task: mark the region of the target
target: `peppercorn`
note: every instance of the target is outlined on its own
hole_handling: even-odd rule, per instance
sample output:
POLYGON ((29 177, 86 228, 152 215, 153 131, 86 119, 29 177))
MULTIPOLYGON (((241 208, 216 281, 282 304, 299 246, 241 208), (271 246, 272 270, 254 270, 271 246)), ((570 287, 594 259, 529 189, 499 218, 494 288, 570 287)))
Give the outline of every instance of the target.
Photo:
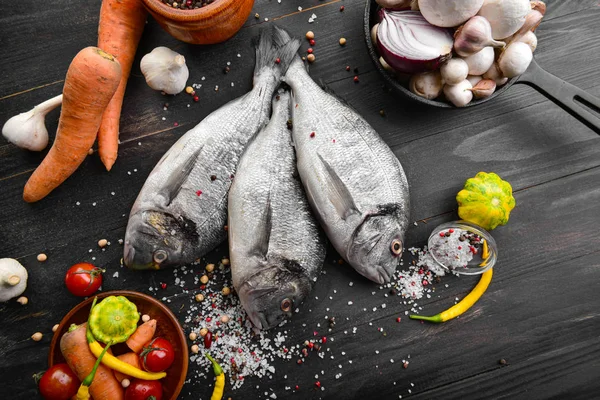
POLYGON ((217 177, 216 175, 211 175, 210 179, 212 180, 210 181, 214 181, 218 178, 217 177))
POLYGON ((229 71, 230 73, 230 67, 228 66, 226 66, 223 70, 223 71, 226 75, 229 71))

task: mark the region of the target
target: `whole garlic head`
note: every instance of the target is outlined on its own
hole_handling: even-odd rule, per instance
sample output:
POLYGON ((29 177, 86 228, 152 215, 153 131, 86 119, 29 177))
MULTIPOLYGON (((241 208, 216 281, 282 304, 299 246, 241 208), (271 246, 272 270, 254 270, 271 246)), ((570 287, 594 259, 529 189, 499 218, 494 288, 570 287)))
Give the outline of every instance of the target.
POLYGON ((17 260, 10 258, 2 258, 0 261, 0 302, 5 302, 13 298, 21 295, 26 290, 28 275, 27 271, 17 260))
POLYGON ((156 48, 142 58, 140 65, 141 71, 145 78, 148 85, 153 89, 162 91, 168 94, 177 94, 184 90, 189 75, 189 71, 186 65, 184 56, 177 53, 166 47, 161 46, 156 48))

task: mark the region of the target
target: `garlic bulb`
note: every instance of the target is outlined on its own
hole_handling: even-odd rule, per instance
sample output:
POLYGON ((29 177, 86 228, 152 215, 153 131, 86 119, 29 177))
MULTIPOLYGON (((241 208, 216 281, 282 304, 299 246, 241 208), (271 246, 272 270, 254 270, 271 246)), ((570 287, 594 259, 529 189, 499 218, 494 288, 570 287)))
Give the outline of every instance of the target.
POLYGON ((521 42, 516 42, 508 46, 504 52, 500 56, 498 60, 498 67, 504 76, 510 78, 523 74, 527 69, 532 60, 533 57, 531 49, 528 44, 521 42))
POLYGON ((464 58, 465 62, 468 64, 469 70, 469 75, 481 75, 484 73, 490 68, 494 61, 495 55, 493 47, 485 47, 485 48, 474 54, 468 57, 464 58))
POLYGON ((418 4, 419 10, 423 16, 430 24, 441 27, 454 27, 462 24, 470 18, 477 14, 485 0, 462 0, 458 1, 452 0, 418 0, 418 4))
POLYGON ((467 78, 469 71, 469 67, 467 63, 462 59, 458 58, 453 58, 448 61, 441 66, 440 71, 443 81, 447 84, 454 85, 459 83, 467 78))
POLYGON ((484 17, 478 16, 474 16, 466 22, 463 26, 459 27, 455 33, 454 48, 457 54, 464 57, 469 56, 478 52, 487 46, 496 47, 504 47, 506 43, 492 39, 490 23, 484 17))
POLYGON ((496 84, 494 80, 488 79, 484 79, 479 81, 476 85, 474 85, 472 89, 470 89, 476 99, 480 99, 485 98, 491 96, 494 92, 496 88, 496 84))
POLYGON ((4 125, 2 129, 3 136, 10 142, 21 148, 33 151, 42 151, 48 144, 49 139, 47 130, 45 126, 45 116, 62 103, 62 94, 61 94, 36 106, 30 111, 16 115, 9 119, 4 125))
POLYGON ((152 89, 159 90, 169 94, 177 94, 184 90, 189 75, 189 71, 185 63, 185 58, 179 54, 166 47, 161 47, 156 48, 142 58, 140 66, 147 83, 152 89))
POLYGON ((439 71, 432 71, 412 75, 409 84, 409 88, 411 92, 421 97, 428 99, 436 99, 441 93, 443 84, 441 75, 439 71))
POLYGON ((473 98, 473 93, 471 92, 472 86, 470 82, 466 79, 456 85, 444 85, 443 91, 447 99, 453 104, 457 107, 463 107, 469 103, 473 98))
POLYGON ((0 302, 5 302, 12 298, 19 296, 25 291, 27 285, 28 273, 26 269, 16 260, 11 258, 2 258, 0 261, 0 302))
POLYGON ((492 30, 492 37, 497 40, 507 38, 519 30, 524 23, 527 15, 531 10, 531 6, 529 0, 485 0, 477 15, 485 17, 490 23, 492 30))

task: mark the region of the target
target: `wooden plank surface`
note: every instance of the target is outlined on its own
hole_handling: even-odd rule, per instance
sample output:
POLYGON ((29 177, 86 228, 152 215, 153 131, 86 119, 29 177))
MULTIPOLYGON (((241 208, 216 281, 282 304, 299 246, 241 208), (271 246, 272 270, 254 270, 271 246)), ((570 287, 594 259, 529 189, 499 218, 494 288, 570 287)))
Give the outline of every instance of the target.
MULTIPOLYGON (((119 157, 111 173, 105 172, 96 154, 89 157, 71 178, 44 200, 32 206, 21 201, 22 187, 45 154, 28 153, 0 139, 0 240, 0 256, 17 258, 29 269, 28 304, 0 303, 0 373, 4 399, 39 398, 31 374, 45 369, 52 325, 81 300, 68 294, 63 283, 64 271, 75 262, 89 261, 108 269, 103 290, 132 289, 147 293, 161 281, 168 284, 159 294, 183 322, 193 298, 175 285, 173 271, 133 272, 119 266, 123 248, 116 243, 123 237, 130 207, 155 163, 178 138, 216 108, 250 89, 253 64, 251 41, 260 28, 275 22, 301 37, 308 29, 316 32, 316 62, 310 66, 311 77, 327 85, 350 104, 374 126, 402 162, 411 186, 411 221, 419 221, 407 234, 407 246, 423 246, 433 226, 456 218, 455 195, 466 179, 481 170, 496 172, 512 183, 517 203, 509 224, 493 232, 501 251, 489 291, 466 315, 442 325, 421 324, 404 318, 409 306, 335 261, 340 257, 329 247, 325 270, 309 299, 286 327, 289 345, 301 343, 324 325, 324 315, 335 315, 338 324, 328 333, 331 351, 324 359, 312 357, 303 366, 277 360, 274 379, 249 378, 240 390, 225 392, 233 398, 267 398, 272 391, 280 398, 411 398, 424 399, 509 398, 513 399, 596 398, 600 392, 599 374, 600 280, 600 137, 529 87, 515 85, 499 98, 469 110, 438 110, 411 103, 387 91, 368 57, 362 31, 364 0, 258 0, 242 31, 223 45, 192 46, 174 40, 149 18, 135 61, 124 102, 119 157), (198 104, 185 95, 166 98, 147 87, 138 67, 142 56, 159 45, 169 46, 184 55, 190 68, 190 83, 201 84, 198 104), (101 252, 95 242, 103 236, 113 244, 101 252), (354 83, 345 65, 358 69, 359 83, 354 83), (39 344, 28 339, 37 330, 46 334, 39 344), (44 264, 35 261, 40 251, 50 256, 44 264), (313 387, 318 374, 324 390, 313 387), (410 357, 409 367, 404 369, 400 360, 410 357), (338 46, 340 36, 348 39, 345 47, 338 46), (231 72, 223 74, 225 63, 231 62, 231 72), (313 12, 318 16, 313 24, 307 22, 313 12), (298 392, 284 390, 299 384, 298 392)), ((0 123, 60 92, 69 61, 83 47, 95 44, 100 1, 74 3, 63 0, 36 1, 0 2, 0 47, 4 56, 0 65, 0 123)), ((600 97, 600 9, 596 0, 549 0, 547 16, 538 30, 539 46, 534 56, 542 68, 600 97)), ((418 302, 424 314, 433 314, 451 305, 473 287, 475 278, 444 277, 431 298, 418 302)), ((200 367, 192 363, 181 399, 210 398, 212 378, 198 377, 200 367)), ((59 116, 58 109, 47 116, 47 126, 53 140, 59 116)), ((208 263, 228 255, 225 243, 205 258, 208 263)))

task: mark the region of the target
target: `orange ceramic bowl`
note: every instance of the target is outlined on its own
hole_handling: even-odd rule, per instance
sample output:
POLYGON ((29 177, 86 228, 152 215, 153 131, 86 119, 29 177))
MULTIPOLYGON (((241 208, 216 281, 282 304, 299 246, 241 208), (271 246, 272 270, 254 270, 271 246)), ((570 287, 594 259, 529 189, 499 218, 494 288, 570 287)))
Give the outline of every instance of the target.
POLYGON ((209 5, 197 9, 189 10, 176 9, 165 4, 160 0, 142 0, 146 8, 163 29, 176 38, 182 41, 193 44, 212 44, 222 42, 232 37, 242 27, 249 15, 255 0, 216 0, 209 5))
MULTIPOLYGON (((134 303, 141 314, 147 314, 152 318, 157 320, 157 329, 155 335, 166 339, 172 344, 175 354, 175 359, 172 365, 166 370, 167 376, 160 381, 163 386, 163 400, 176 400, 182 388, 187 375, 188 363, 188 349, 185 335, 176 317, 164 304, 152 297, 138 292, 130 291, 109 291, 97 295, 99 301, 110 295, 124 296, 134 303)), ((70 310, 61 321, 57 330, 54 334, 51 342, 48 360, 49 366, 59 363, 64 363, 65 361, 60 350, 60 338, 67 332, 70 325, 74 323, 78 325, 87 321, 93 297, 90 297, 70 310)), ((125 344, 118 344, 111 347, 116 355, 121 354, 128 351, 125 344)))

